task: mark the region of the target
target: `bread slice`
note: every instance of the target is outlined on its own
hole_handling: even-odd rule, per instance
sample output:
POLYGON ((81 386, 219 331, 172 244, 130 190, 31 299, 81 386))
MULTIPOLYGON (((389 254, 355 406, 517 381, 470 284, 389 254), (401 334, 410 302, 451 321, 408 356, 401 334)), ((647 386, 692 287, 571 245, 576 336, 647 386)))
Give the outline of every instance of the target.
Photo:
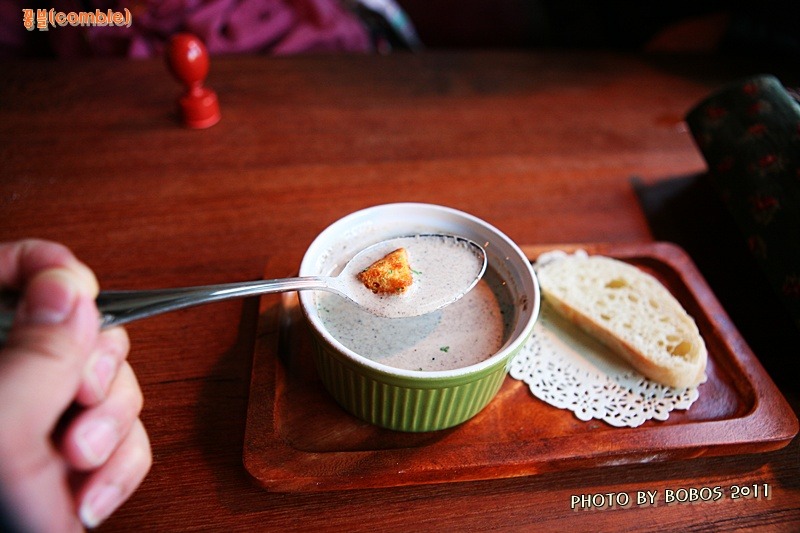
POLYGON ((695 323, 669 291, 653 276, 627 263, 607 257, 574 254, 555 258, 536 266, 536 270, 543 296, 556 311, 623 357, 644 376, 668 386, 679 388, 695 386, 704 381, 707 358, 707 349, 695 323))

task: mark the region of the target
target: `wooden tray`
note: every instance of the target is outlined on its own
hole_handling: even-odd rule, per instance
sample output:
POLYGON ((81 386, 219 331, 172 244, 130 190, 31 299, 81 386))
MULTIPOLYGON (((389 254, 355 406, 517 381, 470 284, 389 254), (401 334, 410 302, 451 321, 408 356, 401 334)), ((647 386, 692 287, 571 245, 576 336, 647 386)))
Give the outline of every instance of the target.
MULTIPOLYGON (((526 383, 507 377, 497 397, 473 419, 453 429, 421 434, 396 432, 369 425, 344 412, 326 392, 317 377, 311 356, 313 347, 295 295, 267 296, 262 300, 259 333, 255 347, 243 457, 245 467, 258 484, 271 491, 289 492, 371 488, 533 475, 549 471, 708 456, 752 453, 782 448, 798 433, 798 421, 791 409, 733 325, 689 257, 680 248, 663 242, 629 245, 584 245, 585 250, 621 258, 655 275, 666 285, 696 320, 709 348, 708 381, 700 387, 700 397, 688 411, 674 411, 666 422, 650 421, 637 428, 614 428, 601 421, 580 422, 570 411, 557 409, 533 397, 526 383)), ((546 248, 523 247, 528 257, 533 259, 546 248)), ((568 251, 576 246, 557 246, 568 251)))

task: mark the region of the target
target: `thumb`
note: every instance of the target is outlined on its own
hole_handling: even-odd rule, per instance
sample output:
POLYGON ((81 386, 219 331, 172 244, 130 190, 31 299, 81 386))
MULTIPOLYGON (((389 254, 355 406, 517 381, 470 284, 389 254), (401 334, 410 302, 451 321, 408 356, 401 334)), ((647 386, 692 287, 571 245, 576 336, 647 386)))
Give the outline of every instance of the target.
POLYGON ((50 435, 59 418, 74 399, 79 386, 83 370, 98 334, 98 314, 94 301, 96 286, 80 272, 66 267, 56 267, 40 271, 30 279, 23 294, 5 347, 0 354, 0 403, 3 407, 0 416, 0 427, 12 427, 6 417, 25 421, 23 432, 28 434, 18 436, 20 443, 50 435))

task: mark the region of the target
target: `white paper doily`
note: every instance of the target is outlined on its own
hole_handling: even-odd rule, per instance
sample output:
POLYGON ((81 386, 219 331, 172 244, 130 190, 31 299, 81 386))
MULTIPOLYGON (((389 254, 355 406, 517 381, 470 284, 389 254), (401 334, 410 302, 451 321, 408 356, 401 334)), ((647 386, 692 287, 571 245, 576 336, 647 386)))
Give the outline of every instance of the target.
POLYGON ((513 378, 524 381, 536 397, 555 407, 571 410, 579 420, 600 419, 615 427, 637 427, 649 419, 666 420, 673 409, 688 409, 699 396, 697 387, 678 389, 665 386, 645 378, 610 350, 561 316, 543 300, 540 315, 531 338, 523 347, 510 365, 509 373, 513 378))

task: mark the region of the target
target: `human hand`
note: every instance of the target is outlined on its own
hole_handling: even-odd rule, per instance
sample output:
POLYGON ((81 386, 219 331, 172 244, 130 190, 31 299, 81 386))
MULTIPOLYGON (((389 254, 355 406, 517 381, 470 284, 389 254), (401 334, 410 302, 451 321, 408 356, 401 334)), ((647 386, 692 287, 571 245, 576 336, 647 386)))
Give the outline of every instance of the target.
POLYGON ((143 398, 136 378, 126 358, 130 345, 125 330, 120 327, 99 331, 95 299, 98 287, 94 274, 64 246, 46 241, 29 240, 0 245, 0 287, 20 289, 21 297, 14 323, 5 345, 0 352, 0 500, 20 527, 37 531, 79 531, 84 527, 95 527, 128 498, 147 474, 152 462, 149 440, 139 417, 143 398))

